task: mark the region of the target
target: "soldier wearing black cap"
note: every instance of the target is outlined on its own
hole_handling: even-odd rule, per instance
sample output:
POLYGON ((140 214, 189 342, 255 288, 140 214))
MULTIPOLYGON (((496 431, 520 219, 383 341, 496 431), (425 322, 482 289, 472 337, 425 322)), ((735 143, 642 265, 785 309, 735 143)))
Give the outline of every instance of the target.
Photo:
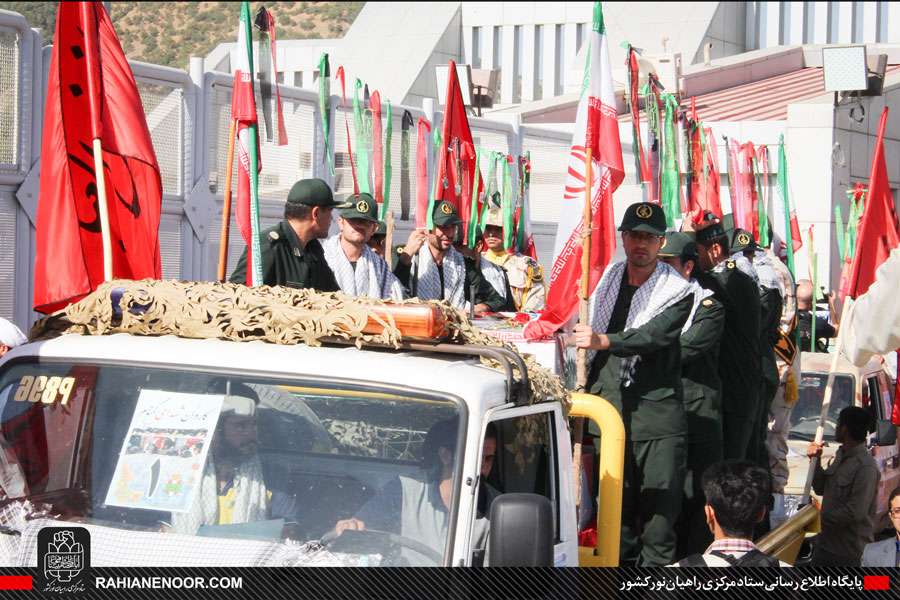
POLYGON ((466 258, 453 247, 462 222, 452 204, 444 201, 435 202, 432 215, 434 226, 431 232, 413 229, 406 244, 397 248, 397 259, 394 266, 394 273, 409 292, 409 296, 424 299, 448 300, 455 308, 465 309, 467 302, 473 305, 475 314, 503 310, 507 303, 483 276, 474 261, 466 258))
POLYGON ((725 307, 725 323, 720 345, 718 372, 722 382, 722 403, 724 459, 742 459, 746 457, 753 437, 755 419, 760 407, 759 395, 760 381, 760 301, 758 288, 751 277, 737 268, 736 261, 730 258, 730 241, 719 219, 708 211, 702 222, 695 225, 700 272, 695 275, 700 285, 713 292, 715 298, 725 307))
POLYGON ((665 217, 660 205, 638 202, 627 209, 620 228, 626 261, 614 263, 606 270, 593 296, 590 325, 580 324, 575 328, 575 345, 597 351, 590 361, 589 391, 600 395, 611 402, 621 414, 626 432, 626 445, 622 512, 621 563, 643 566, 661 566, 674 563, 676 548, 675 524, 681 509, 685 465, 687 422, 683 401, 679 336, 692 308, 693 298, 689 285, 675 270, 657 258, 666 228, 665 217))
POLYGON ((684 488, 685 495, 681 514, 677 523, 678 547, 677 557, 703 552, 713 540, 705 521, 705 498, 702 488, 702 475, 706 468, 723 459, 722 420, 720 404, 721 382, 718 372, 719 346, 725 320, 725 308, 713 296, 712 292, 701 287, 691 276, 698 260, 697 246, 690 234, 670 231, 658 256, 682 275, 691 285, 693 293, 693 311, 682 330, 680 339, 683 391, 688 424, 687 469, 684 488))
MULTIPOLYGON (((326 263, 319 240, 327 237, 331 222, 333 208, 348 205, 336 202, 328 185, 322 179, 304 179, 295 183, 289 192, 285 206, 283 221, 261 233, 260 242, 262 269, 262 284, 267 285, 281 285, 294 288, 310 288, 320 291, 338 291, 339 287, 331 270, 326 263)), ((247 249, 245 248, 229 281, 235 283, 248 283, 247 249)))

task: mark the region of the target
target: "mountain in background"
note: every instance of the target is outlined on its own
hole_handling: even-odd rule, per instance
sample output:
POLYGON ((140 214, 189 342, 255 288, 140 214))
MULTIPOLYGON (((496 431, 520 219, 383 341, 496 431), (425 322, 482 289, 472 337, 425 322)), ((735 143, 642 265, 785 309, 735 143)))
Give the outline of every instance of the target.
MULTIPOLYGON (((219 44, 236 41, 240 2, 111 2, 111 18, 128 59, 187 69, 190 56, 205 56, 219 44)), ((361 2, 251 2, 251 14, 255 14, 258 6, 263 5, 276 17, 276 39, 338 38, 343 36, 365 3, 361 2)), ((0 8, 22 14, 32 27, 40 29, 46 44, 50 44, 55 28, 57 2, 0 2, 0 8)))

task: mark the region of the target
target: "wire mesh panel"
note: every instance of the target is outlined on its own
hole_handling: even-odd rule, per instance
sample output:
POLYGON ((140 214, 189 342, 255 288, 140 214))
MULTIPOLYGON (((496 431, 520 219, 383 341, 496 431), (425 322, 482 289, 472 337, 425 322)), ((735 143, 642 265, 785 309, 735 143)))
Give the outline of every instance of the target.
POLYGON ((162 273, 164 279, 181 279, 181 269, 182 231, 181 226, 182 218, 181 216, 163 214, 160 221, 159 238, 161 255, 162 273))
POLYGON ((5 29, 0 29, 0 170, 17 170, 19 161, 19 97, 20 93, 19 80, 19 35, 15 30, 5 29))
POLYGON ((138 80, 137 84, 157 160, 160 167, 164 194, 182 196, 184 192, 185 165, 184 102, 184 90, 180 87, 138 80))
POLYGON ((531 152, 530 206, 532 222, 558 222, 568 168, 569 142, 563 141, 556 137, 541 137, 525 134, 522 139, 522 153, 531 152))
MULTIPOLYGON (((322 135, 317 130, 318 115, 314 104, 291 97, 290 89, 282 88, 282 94, 284 118, 288 143, 282 146, 277 145, 277 133, 268 138, 261 101, 257 97, 257 102, 260 142, 260 157, 262 168, 259 178, 259 195, 261 201, 276 204, 283 204, 289 190, 297 180, 314 176, 314 161, 322 158, 313 156, 316 137, 322 135)), ((230 127, 232 86, 217 83, 212 86, 208 99, 208 142, 209 170, 218 197, 224 193, 226 164, 230 127)), ((232 195, 237 196, 237 152, 236 149, 232 169, 232 195)))
MULTIPOLYGON (((3 257, 0 261, 0 316, 9 320, 14 320, 14 306, 17 289, 15 275, 16 254, 19 249, 17 246, 16 225, 17 202, 11 193, 3 192, 0 196, 0 257, 3 257)), ((23 276, 20 281, 26 281, 23 276)), ((24 247, 21 251, 28 251, 24 247)))

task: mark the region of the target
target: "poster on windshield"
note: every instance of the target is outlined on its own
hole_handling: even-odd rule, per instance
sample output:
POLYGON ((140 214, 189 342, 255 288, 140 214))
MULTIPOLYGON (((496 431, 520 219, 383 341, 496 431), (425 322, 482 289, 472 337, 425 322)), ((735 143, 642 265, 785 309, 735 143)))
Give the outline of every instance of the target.
POLYGON ((187 512, 192 505, 201 482, 205 464, 224 398, 222 395, 194 394, 145 389, 141 392, 121 450, 105 501, 106 505, 175 512, 187 512))

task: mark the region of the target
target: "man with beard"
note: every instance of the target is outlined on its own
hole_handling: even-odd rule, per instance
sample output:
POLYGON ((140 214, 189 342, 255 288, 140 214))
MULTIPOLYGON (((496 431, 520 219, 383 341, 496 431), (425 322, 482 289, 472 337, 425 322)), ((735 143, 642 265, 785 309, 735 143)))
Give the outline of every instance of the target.
POLYGON ((226 394, 198 490, 191 508, 185 513, 172 513, 172 526, 177 533, 194 534, 203 526, 239 524, 297 515, 296 498, 270 488, 266 485, 258 452, 257 418, 256 412, 259 399, 255 391, 247 385, 218 380, 211 387, 211 391, 226 394))
POLYGON ((445 300, 458 309, 466 309, 468 301, 473 303, 475 315, 502 310, 506 302, 485 279, 473 261, 467 261, 462 254, 453 247, 461 221, 453 206, 449 202, 441 201, 436 203, 433 212, 434 228, 429 232, 414 229, 405 245, 397 248, 397 258, 394 269, 395 274, 408 291, 410 296, 426 300, 445 300))
POLYGON ((681 274, 690 284, 693 294, 693 306, 691 315, 683 327, 680 339, 684 402, 687 413, 688 432, 687 437, 687 469, 684 487, 684 503, 677 527, 679 557, 701 552, 713 541, 705 522, 704 507, 706 503, 702 486, 702 474, 711 465, 721 460, 723 450, 721 409, 720 405, 721 383, 718 373, 719 344, 724 326, 725 308, 712 297, 712 292, 701 287, 692 276, 698 257, 695 243, 690 235, 679 232, 669 232, 659 257, 681 274))
POLYGON ((695 225, 700 271, 696 276, 700 285, 714 293, 714 298, 725 306, 725 324, 721 339, 718 370, 722 385, 722 402, 724 459, 742 459, 747 457, 755 428, 755 419, 758 415, 761 380, 760 351, 760 324, 761 312, 759 290, 753 279, 738 268, 736 261, 730 258, 730 242, 720 220, 708 211, 702 222, 695 225))
POLYGON ((388 267, 385 261, 372 250, 367 243, 377 227, 377 205, 373 197, 365 192, 349 197, 350 208, 343 209, 338 219, 339 233, 327 239, 323 244, 324 255, 328 265, 333 272, 342 292, 355 297, 402 300, 404 296, 403 287, 388 267))
MULTIPOLYGON (((310 288, 320 291, 336 291, 340 289, 331 270, 326 263, 319 240, 326 238, 331 224, 333 207, 346 208, 348 204, 335 202, 330 187, 322 179, 304 179, 295 183, 288 194, 284 212, 284 220, 275 226, 265 230, 260 235, 260 247, 263 285, 280 285, 295 288, 310 288)), ((246 248, 229 280, 234 283, 247 284, 248 253, 246 248)))
POLYGON ((665 216, 659 205, 643 202, 628 206, 620 227, 626 260, 609 265, 592 296, 590 323, 575 326, 575 346, 590 349, 588 385, 590 393, 601 395, 613 404, 621 414, 626 429, 626 445, 622 507, 621 563, 642 566, 663 566, 674 562, 676 549, 675 523, 681 508, 685 463, 687 423, 682 393, 679 336, 693 306, 691 287, 677 271, 657 258, 666 228, 665 216))

